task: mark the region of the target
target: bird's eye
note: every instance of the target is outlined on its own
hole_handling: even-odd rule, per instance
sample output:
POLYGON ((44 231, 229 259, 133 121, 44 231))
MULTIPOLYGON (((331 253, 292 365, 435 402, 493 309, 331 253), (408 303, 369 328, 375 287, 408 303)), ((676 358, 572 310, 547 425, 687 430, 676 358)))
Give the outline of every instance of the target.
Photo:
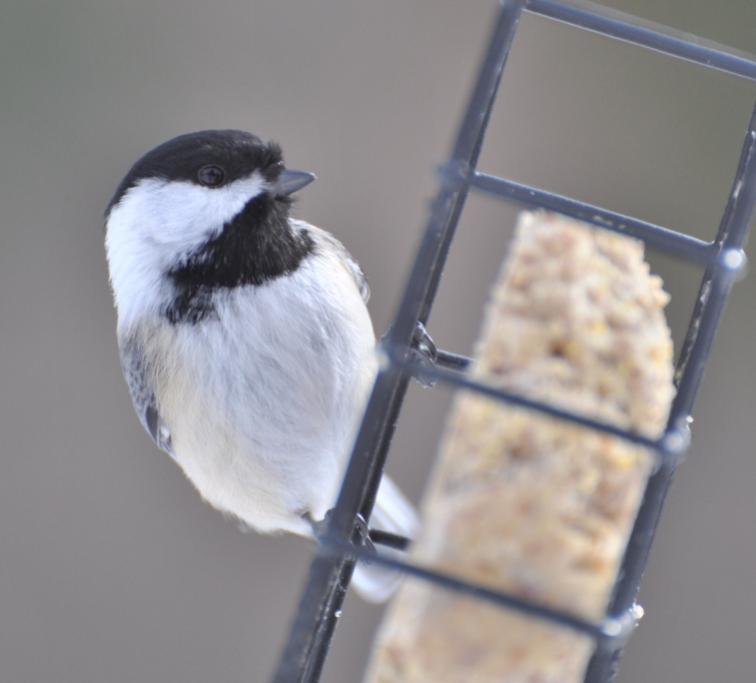
POLYGON ((218 165, 209 164, 200 168, 197 173, 197 178, 200 184, 209 187, 218 187, 225 181, 225 171, 218 165))

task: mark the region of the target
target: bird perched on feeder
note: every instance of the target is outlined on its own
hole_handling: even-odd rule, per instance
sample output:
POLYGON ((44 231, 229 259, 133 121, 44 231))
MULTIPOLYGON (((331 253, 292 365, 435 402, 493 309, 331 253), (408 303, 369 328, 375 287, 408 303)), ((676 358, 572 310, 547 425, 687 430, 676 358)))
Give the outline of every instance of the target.
MULTIPOLYGON (((280 146, 239 130, 207 130, 175 137, 139 158, 120 183, 106 211, 106 250, 118 320, 117 333, 121 363, 136 413, 157 446, 171 455, 207 502, 259 532, 288 532, 309 536, 334 503, 376 369, 375 338, 366 303, 370 292, 359 265, 332 234, 291 216, 292 194, 312 181, 315 175, 285 168, 280 146)), ((414 510, 394 484, 384 476, 372 520, 375 528, 410 537, 417 524, 414 510)), ((397 575, 375 566, 359 564, 354 579, 357 590, 369 600, 384 600, 395 587, 397 575)))

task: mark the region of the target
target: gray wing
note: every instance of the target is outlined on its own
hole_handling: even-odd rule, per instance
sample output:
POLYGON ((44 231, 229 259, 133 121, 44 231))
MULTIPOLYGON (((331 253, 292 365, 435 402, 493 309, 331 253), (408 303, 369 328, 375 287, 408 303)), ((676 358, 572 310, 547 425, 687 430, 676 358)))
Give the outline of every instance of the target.
POLYGON ((122 369, 136 413, 142 425, 158 447, 173 457, 170 432, 161 419, 158 411, 154 391, 152 387, 148 365, 140 343, 132 337, 119 340, 120 361, 122 369))
POLYGON ((370 290, 367 279, 360 267, 358 263, 340 241, 329 232, 308 224, 307 229, 316 234, 318 239, 329 244, 333 251, 337 254, 347 270, 352 276, 364 302, 367 303, 370 297, 370 290))

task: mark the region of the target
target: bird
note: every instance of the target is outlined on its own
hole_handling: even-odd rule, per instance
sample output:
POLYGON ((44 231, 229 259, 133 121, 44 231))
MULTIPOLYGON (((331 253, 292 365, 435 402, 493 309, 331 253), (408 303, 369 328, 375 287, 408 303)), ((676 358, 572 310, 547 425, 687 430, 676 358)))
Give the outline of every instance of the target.
MULTIPOLYGON (((117 315, 117 340, 121 367, 136 414, 157 447, 171 456, 206 502, 248 528, 267 534, 284 532, 311 537, 333 507, 377 368, 376 339, 368 309, 369 287, 359 264, 333 234, 292 216, 293 194, 316 179, 312 173, 287 169, 280 146, 243 130, 217 129, 182 134, 156 146, 137 160, 120 182, 105 211, 105 243, 111 289, 117 315)), ((383 475, 370 525, 398 536, 412 537, 419 526, 416 512, 397 486, 383 475)), ((360 596, 375 603, 387 599, 398 583, 397 573, 362 561, 356 567, 353 582, 360 596)))

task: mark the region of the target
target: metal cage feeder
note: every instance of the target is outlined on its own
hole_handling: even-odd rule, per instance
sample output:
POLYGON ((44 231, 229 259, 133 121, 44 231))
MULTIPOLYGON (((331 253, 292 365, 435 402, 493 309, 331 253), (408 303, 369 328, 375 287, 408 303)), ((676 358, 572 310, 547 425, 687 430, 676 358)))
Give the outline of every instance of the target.
MULTIPOLYGON (((709 353, 731 290, 747 262, 743 249, 756 199, 756 108, 751 116, 732 186, 715 239, 710 242, 566 197, 477 171, 477 162, 499 83, 522 13, 529 12, 756 82, 756 59, 717 45, 589 3, 552 0, 503 0, 448 162, 442 167, 440 186, 396 314, 381 347, 385 360, 377 376, 335 507, 327 519, 273 683, 314 683, 319 680, 356 560, 364 557, 449 590, 453 590, 560 625, 594 638, 596 646, 584 683, 607 683, 615 675, 618 657, 641 612, 635 600, 663 504, 676 467, 689 442, 689 421, 709 353), (416 564, 370 550, 364 544, 366 528, 396 424, 409 381, 412 376, 447 384, 606 433, 646 447, 657 455, 657 467, 650 478, 625 553, 605 620, 596 624, 501 591, 492 590, 416 564), (660 439, 652 440, 572 412, 474 381, 464 374, 470 359, 441 349, 435 353, 435 363, 420 362, 415 352, 420 331, 427 322, 456 227, 469 191, 479 192, 532 207, 545 208, 636 239, 698 266, 703 270, 698 295, 676 366, 677 391, 666 430, 660 439)), ((405 539, 375 536, 373 541, 401 547, 405 539)))

